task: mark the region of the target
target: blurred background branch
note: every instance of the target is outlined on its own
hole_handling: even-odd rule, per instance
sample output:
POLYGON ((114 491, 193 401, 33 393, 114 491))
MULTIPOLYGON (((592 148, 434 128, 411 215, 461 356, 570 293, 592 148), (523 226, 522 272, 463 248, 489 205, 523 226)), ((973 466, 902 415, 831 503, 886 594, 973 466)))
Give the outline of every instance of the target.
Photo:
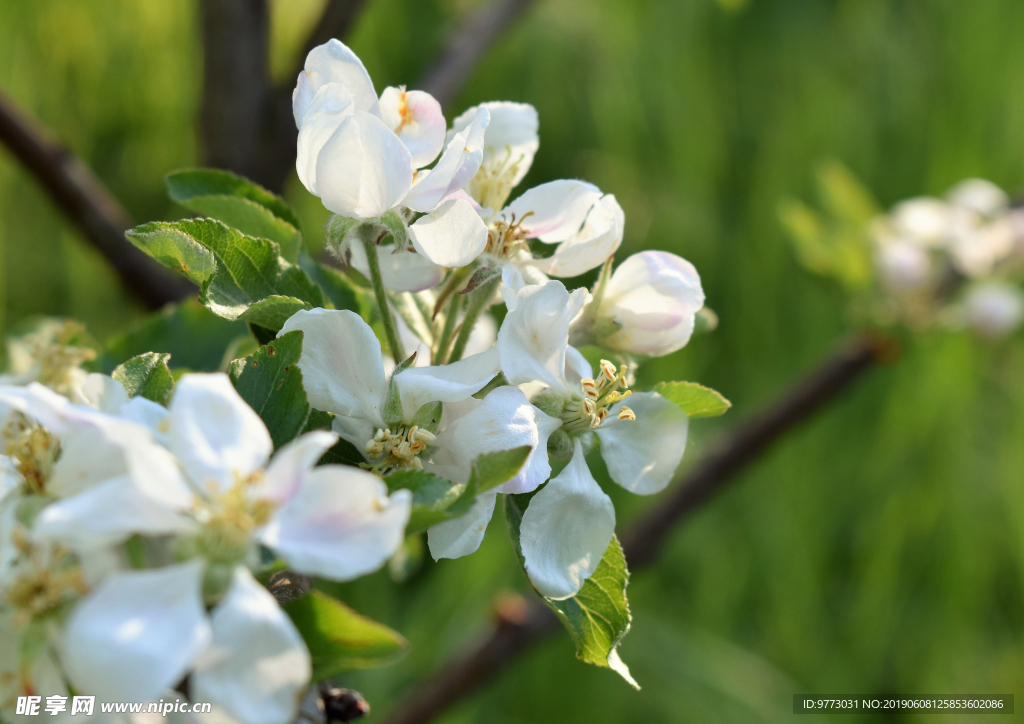
MULTIPOLYGON (((749 419, 728 435, 670 490, 668 496, 659 500, 621 535, 621 540, 631 574, 654 563, 666 539, 678 524, 703 504, 776 441, 849 388, 877 363, 891 360, 895 355, 894 343, 888 339, 858 338, 846 344, 759 414, 749 419)), ((497 675, 520 655, 561 628, 557 617, 538 597, 521 610, 499 611, 498 625, 492 635, 467 654, 452 660, 418 686, 385 720, 386 724, 426 724, 497 675)))
POLYGON ((39 123, 17 110, 7 96, 0 92, 0 140, 44 188, 52 201, 98 250, 109 260, 125 287, 148 308, 157 309, 169 302, 183 299, 195 291, 195 287, 185 280, 170 273, 126 241, 123 233, 134 225, 128 213, 80 159, 58 141, 39 123))

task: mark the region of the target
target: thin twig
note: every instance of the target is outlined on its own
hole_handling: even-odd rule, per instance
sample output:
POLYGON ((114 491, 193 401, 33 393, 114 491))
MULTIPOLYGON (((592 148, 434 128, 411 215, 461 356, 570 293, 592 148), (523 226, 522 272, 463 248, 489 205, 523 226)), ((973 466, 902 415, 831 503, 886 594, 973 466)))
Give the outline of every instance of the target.
POLYGON ((39 123, 17 110, 9 98, 0 92, 0 140, 36 179, 56 205, 93 245, 107 258, 128 290, 150 309, 157 309, 170 302, 182 299, 194 292, 195 287, 185 280, 173 275, 133 246, 124 237, 124 232, 133 226, 130 216, 81 160, 59 142, 39 123))
MULTIPOLYGON (((760 414, 751 418, 725 438, 670 490, 669 495, 633 524, 621 537, 629 567, 634 573, 654 562, 665 540, 677 524, 716 493, 736 474, 752 462, 774 442, 847 389, 877 362, 891 358, 893 351, 891 344, 871 339, 858 339, 842 348, 760 414)), ((469 653, 447 664, 421 684, 385 718, 385 724, 425 724, 490 680, 518 656, 560 628, 557 618, 539 599, 534 599, 516 619, 503 618, 492 635, 469 653)))
POLYGON ((422 74, 416 87, 432 94, 444 107, 454 101, 480 59, 496 40, 524 14, 534 0, 494 0, 471 14, 450 37, 441 50, 422 74))

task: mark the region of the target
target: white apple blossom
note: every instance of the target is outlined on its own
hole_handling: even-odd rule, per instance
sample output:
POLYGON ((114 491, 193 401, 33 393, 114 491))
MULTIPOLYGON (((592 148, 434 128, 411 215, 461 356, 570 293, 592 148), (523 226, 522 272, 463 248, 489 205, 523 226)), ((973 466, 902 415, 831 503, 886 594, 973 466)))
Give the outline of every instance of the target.
POLYGON ((704 304, 704 295, 698 273, 690 262, 672 253, 650 250, 630 256, 606 279, 602 276, 595 288, 594 298, 572 326, 573 337, 592 338, 607 348, 630 354, 661 356, 674 352, 687 344, 694 330, 696 315, 704 304))
POLYGON ((528 285, 504 294, 509 310, 498 336, 498 348, 503 372, 510 383, 531 390, 533 403, 550 416, 561 420, 561 426, 552 436, 552 445, 571 459, 568 466, 533 497, 522 521, 522 546, 527 572, 536 588, 556 600, 574 595, 596 568, 614 533, 615 518, 612 503, 590 474, 584 456, 596 437, 612 480, 633 493, 655 494, 667 486, 682 456, 688 432, 688 416, 678 407, 654 392, 632 393, 628 388, 626 367, 618 368, 603 360, 599 376, 594 379, 583 355, 568 344, 570 324, 585 303, 586 290, 567 291, 561 282, 549 281, 541 285, 528 285))
POLYGON ((87 538, 119 542, 132 533, 178 535, 174 548, 186 562, 155 570, 122 572, 109 577, 74 610, 64 635, 64 665, 74 686, 113 700, 146 700, 173 686, 189 671, 193 696, 213 702, 232 717, 247 722, 285 723, 295 714, 297 698, 309 680, 309 655, 297 632, 269 593, 257 584, 247 568, 257 565, 260 543, 277 553, 295 571, 344 581, 379 568, 401 545, 412 499, 406 490, 389 496, 381 480, 363 470, 331 465, 312 467, 337 436, 324 432, 306 433, 270 457, 272 443, 263 422, 239 397, 224 374, 190 374, 178 381, 166 422, 169 452, 155 445, 146 448, 147 475, 114 479, 44 508, 34 526, 37 537, 71 545, 87 538), (133 491, 151 504, 144 510, 120 511, 133 491), (159 499, 138 480, 160 481, 159 499), (215 605, 208 617, 203 603, 215 605))
POLYGON ((8 370, 0 376, 0 385, 24 385, 36 381, 69 398, 75 398, 87 375, 80 365, 96 358, 96 351, 75 341, 85 332, 81 324, 68 320, 45 319, 34 330, 22 336, 8 338, 7 345, 8 370))
POLYGON ((300 181, 334 213, 361 220, 378 218, 395 209, 405 218, 417 213, 426 214, 411 225, 408 235, 416 251, 442 266, 463 266, 481 252, 488 238, 485 226, 469 201, 453 196, 474 177, 481 163, 484 133, 490 117, 484 112, 468 127, 445 142, 445 123, 439 103, 426 92, 389 87, 377 98, 372 81, 358 57, 337 39, 311 50, 293 93, 293 111, 299 131, 296 167, 300 181), (434 168, 425 168, 441 154, 434 168))
POLYGON ((963 321, 969 329, 981 337, 993 339, 1007 336, 1016 330, 1024 319, 1024 296, 1019 288, 1004 282, 989 281, 973 285, 966 292, 962 306, 963 321))
POLYGON ((483 163, 466 190, 482 207, 489 226, 486 253, 501 263, 530 267, 544 274, 560 277, 577 276, 601 264, 617 250, 623 238, 624 213, 613 195, 605 195, 594 185, 580 181, 568 180, 553 181, 530 189, 505 207, 505 202, 513 189, 527 173, 539 146, 537 112, 531 105, 506 102, 492 102, 473 107, 455 119, 449 137, 471 126, 485 112, 491 120, 484 134, 483 163), (534 259, 526 243, 531 239, 557 245, 552 256, 534 259))

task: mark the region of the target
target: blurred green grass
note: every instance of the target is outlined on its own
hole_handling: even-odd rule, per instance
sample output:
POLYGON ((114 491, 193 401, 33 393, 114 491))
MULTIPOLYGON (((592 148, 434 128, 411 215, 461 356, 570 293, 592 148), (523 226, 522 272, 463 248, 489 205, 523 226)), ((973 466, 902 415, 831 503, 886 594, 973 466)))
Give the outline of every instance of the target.
MULTIPOLYGON (((845 332, 840 290, 799 270, 775 215, 781 197, 811 197, 814 167, 831 156, 847 164, 886 205, 907 196, 940 192, 964 176, 983 175, 1015 193, 1024 183, 1024 5, 1017 0, 755 0, 721 3, 710 0, 538 0, 537 7, 484 61, 447 117, 480 100, 505 99, 533 102, 541 116, 541 150, 525 185, 579 175, 616 194, 628 214, 624 254, 652 246, 677 252, 696 263, 722 326, 682 351, 645 367, 642 380, 695 379, 719 389, 736 403, 725 419, 694 422, 688 460, 697 459, 710 436, 755 409, 828 352, 845 332)), ((996 347, 939 335, 914 339, 897 365, 875 372, 854 391, 789 437, 674 536, 659 565, 636 576, 629 591, 636 623, 620 652, 645 690, 636 694, 610 673, 575 662, 567 636, 549 642, 511 666, 500 681, 447 715, 445 723, 788 721, 793 693, 836 696, 1024 694, 1024 491, 1024 348, 1018 338, 996 347)), ((0 0, 0 86, 80 153, 139 221, 178 216, 163 192, 162 174, 197 162, 196 120, 201 64, 195 3, 184 0, 0 0)), ((413 681, 484 632, 496 593, 526 588, 498 516, 478 555, 432 565, 400 587, 383 572, 338 589, 353 606, 404 631, 414 646, 408 658, 395 666, 349 678, 380 712, 413 681)), ((38 313, 76 315, 102 340, 142 318, 105 264, 63 220, 9 156, 0 151, 0 270, 3 329, 38 313)), ((412 81, 459 14, 476 4, 463 0, 373 0, 350 40, 380 88, 412 81)), ((276 0, 274 72, 284 73, 320 1, 276 0)), ((288 191, 315 245, 327 213, 295 182, 288 191)), ((639 499, 610 488, 624 522, 659 498, 639 499)), ((908 716, 844 715, 843 722, 917 720, 908 716)))

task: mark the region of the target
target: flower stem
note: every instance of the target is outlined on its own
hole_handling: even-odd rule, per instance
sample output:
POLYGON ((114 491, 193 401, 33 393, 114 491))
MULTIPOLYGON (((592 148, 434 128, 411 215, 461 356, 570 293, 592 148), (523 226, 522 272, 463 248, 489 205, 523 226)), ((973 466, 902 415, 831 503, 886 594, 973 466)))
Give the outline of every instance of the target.
POLYGON ((447 362, 452 363, 461 359, 473 329, 479 316, 489 306, 500 280, 500 276, 495 278, 483 284, 470 293, 470 297, 460 331, 447 362))
POLYGON ((406 358, 405 352, 398 334, 396 325, 382 280, 378 255, 377 238, 380 232, 378 227, 373 224, 364 224, 359 227, 357 234, 364 247, 370 274, 370 279, 374 292, 389 349, 397 365, 406 358))
POLYGON ((439 339, 435 353, 435 357, 433 364, 437 365, 444 364, 449 344, 456 325, 458 314, 461 308, 464 295, 460 294, 453 294, 448 305, 444 324, 439 339))

